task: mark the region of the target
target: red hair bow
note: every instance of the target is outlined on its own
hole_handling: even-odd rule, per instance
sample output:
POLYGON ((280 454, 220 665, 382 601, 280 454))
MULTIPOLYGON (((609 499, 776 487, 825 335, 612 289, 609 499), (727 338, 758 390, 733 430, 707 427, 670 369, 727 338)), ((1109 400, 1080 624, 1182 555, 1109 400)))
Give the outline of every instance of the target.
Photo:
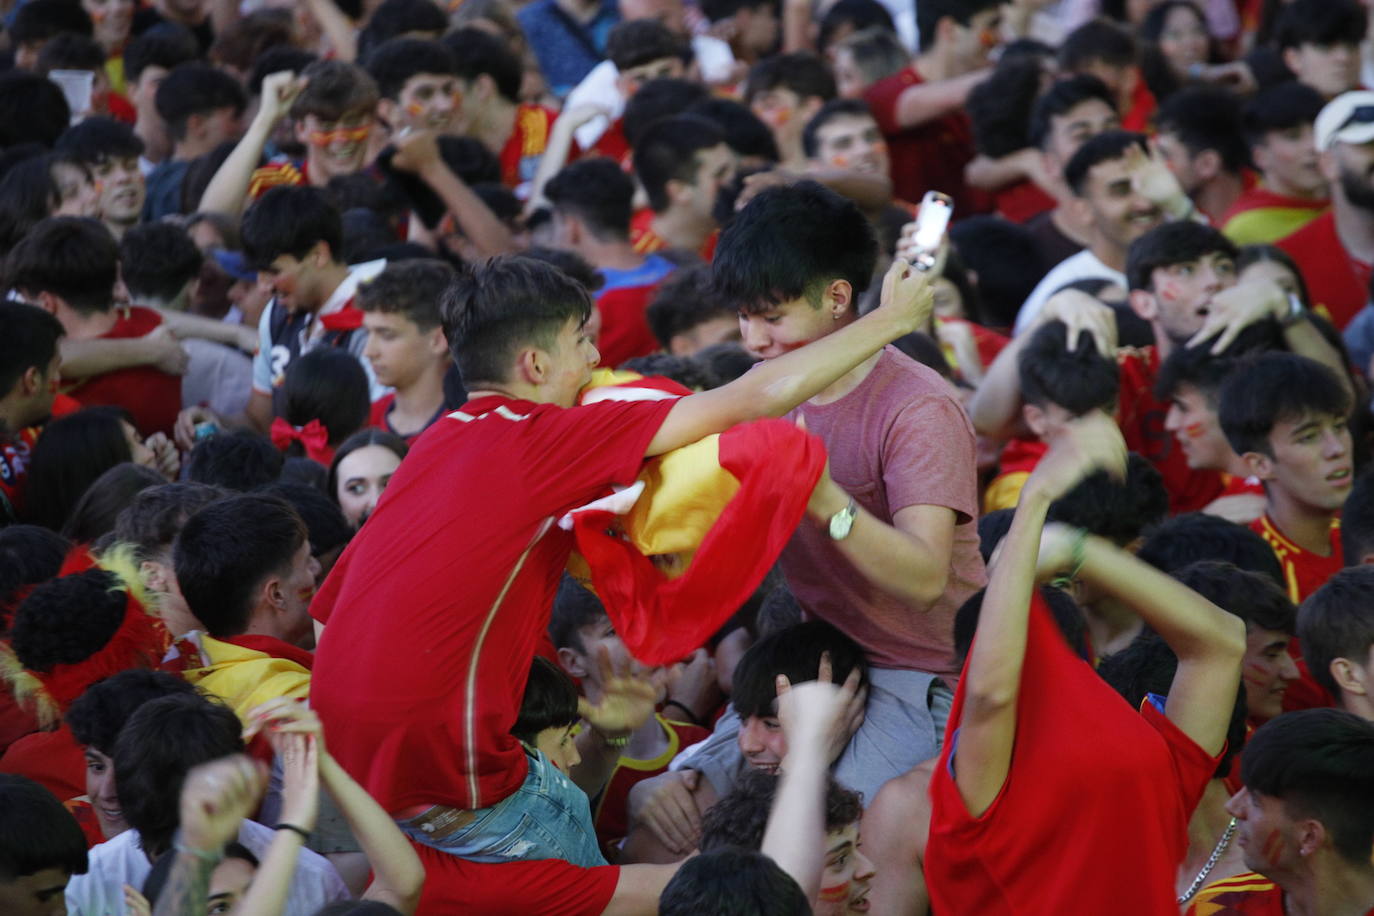
POLYGON ((295 427, 280 417, 276 417, 270 428, 270 436, 273 446, 280 450, 284 450, 293 442, 300 442, 308 458, 328 467, 332 461, 333 451, 329 446, 327 429, 316 418, 302 427, 295 427))

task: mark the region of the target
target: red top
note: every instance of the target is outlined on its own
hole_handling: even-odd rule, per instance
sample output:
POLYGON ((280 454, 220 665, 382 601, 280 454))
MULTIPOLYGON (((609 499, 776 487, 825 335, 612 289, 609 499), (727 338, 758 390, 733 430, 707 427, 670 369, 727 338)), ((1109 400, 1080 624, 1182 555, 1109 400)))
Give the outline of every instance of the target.
POLYGON ((602 318, 602 327, 596 344, 601 356, 600 366, 615 367, 629 359, 656 352, 660 349, 658 342, 647 324, 646 309, 658 287, 657 283, 615 289, 602 294, 596 301, 602 318))
MULTIPOLYGON (((1185 912, 1185 916, 1286 916, 1283 890, 1268 878, 1253 872, 1249 872, 1217 881, 1202 889, 1185 912)), ((1367 916, 1374 916, 1374 909, 1370 909, 1367 916)))
POLYGON ((411 843, 424 865, 425 878, 416 916, 451 916, 455 914, 480 914, 484 916, 601 916, 613 898, 621 871, 617 866, 583 868, 555 859, 494 864, 473 862, 417 843, 411 843))
POLYGON ((913 66, 907 66, 899 72, 874 83, 864 92, 864 97, 888 142, 894 197, 918 202, 928 190, 937 190, 953 196, 955 218, 988 211, 990 207, 986 196, 965 184, 964 169, 975 156, 971 122, 961 108, 917 127, 905 128, 897 123, 897 106, 899 98, 906 89, 925 82, 913 66))
POLYGON ((1312 307, 1329 318, 1341 331, 1368 301, 1370 282, 1374 267, 1356 259, 1345 249, 1337 233, 1332 212, 1326 212, 1276 244, 1294 259, 1301 271, 1309 292, 1312 307))
POLYGON ((1240 214, 1259 209, 1272 208, 1310 210, 1316 215, 1330 206, 1330 200, 1325 198, 1315 200, 1294 197, 1279 194, 1260 185, 1255 185, 1242 193, 1218 222, 1223 226, 1232 219, 1240 214))
POLYGON ((593 802, 593 816, 598 842, 608 861, 615 861, 618 856, 618 844, 627 836, 629 823, 628 808, 628 794, 637 783, 665 772, 672 759, 681 751, 707 738, 711 734, 708 730, 698 726, 672 721, 656 716, 658 722, 670 740, 663 753, 653 760, 640 760, 622 756, 617 762, 603 790, 593 802))
MULTIPOLYGON (((181 408, 181 378, 148 366, 139 366, 116 370, 91 377, 77 383, 68 393, 83 406, 116 405, 129 411, 139 432, 146 437, 158 431, 172 437, 177 416, 181 408)), ((154 310, 138 306, 120 310, 117 323, 98 339, 125 339, 146 336, 162 324, 162 317, 154 310)))
MULTIPOLYGON (((654 211, 646 207, 636 212, 632 217, 630 231, 630 241, 635 251, 640 254, 649 254, 669 248, 669 243, 655 232, 652 226, 654 211)), ((702 259, 708 263, 713 260, 715 248, 719 238, 719 230, 714 230, 697 252, 702 259)))
POLYGON ((533 180, 539 161, 547 147, 549 134, 558 114, 552 109, 537 105, 523 103, 517 108, 515 124, 499 156, 503 184, 514 189, 533 180))
POLYGON ((409 435, 402 435, 396 431, 389 421, 389 413, 395 401, 395 394, 392 392, 373 402, 369 414, 368 426, 387 431, 402 437, 408 446, 413 446, 420 436, 441 417, 446 408, 442 407, 436 414, 425 428, 409 435))
POLYGON ((1007 780, 991 806, 977 819, 968 814, 952 773, 966 680, 961 679, 950 716, 951 733, 929 785, 932 807, 925 871, 933 912, 971 914, 1111 913, 1115 916, 1163 916, 1177 913, 1174 888, 1177 869, 1187 850, 1187 823, 1218 763, 1147 701, 1138 714, 1067 646, 1038 594, 1032 599, 1013 750, 1007 780))
POLYGON ((617 118, 611 125, 598 139, 586 153, 591 156, 604 156, 612 159, 623 166, 630 167, 631 163, 632 150, 623 132, 623 118, 617 118))
POLYGON ((639 472, 646 449, 675 401, 607 401, 569 409, 490 395, 445 416, 418 441, 392 479, 375 512, 338 561, 310 610, 326 626, 312 671, 312 702, 329 731, 331 752, 389 812, 427 803, 475 809, 495 804, 519 787, 527 773, 524 751, 509 730, 515 722, 533 655, 550 619, 553 598, 573 544, 573 537, 554 523, 566 512, 605 494, 611 484, 629 484, 639 472))
POLYGON ((1135 90, 1133 92, 1129 109, 1122 116, 1122 130, 1138 132, 1152 132, 1153 127, 1152 123, 1158 104, 1142 75, 1137 81, 1135 90))
POLYGON ((1058 207, 1058 201, 1032 181, 1027 179, 1000 190, 994 194, 994 201, 998 213, 1006 219, 1016 223, 1023 223, 1040 214, 1058 207))
POLYGON ((1118 365, 1121 372, 1118 421, 1128 448, 1142 455, 1160 472, 1169 495, 1171 514, 1198 511, 1223 493, 1221 474, 1215 471, 1190 469, 1185 454, 1172 433, 1165 429, 1164 423, 1169 405, 1156 397, 1153 390, 1160 363, 1158 349, 1152 346, 1143 349, 1127 348, 1118 352, 1118 365))
POLYGON ((22 775, 39 783, 61 801, 85 795, 85 776, 86 766, 83 748, 77 742, 65 722, 57 731, 37 731, 13 742, 0 759, 0 773, 22 775))
MULTIPOLYGON (((42 429, 42 425, 34 425, 21 430, 17 436, 0 439, 0 517, 4 516, 6 509, 4 504, 7 500, 9 508, 16 519, 22 508, 21 496, 32 449, 42 429)), ((80 409, 82 405, 68 395, 57 393, 54 398, 49 418, 61 417, 80 409)))

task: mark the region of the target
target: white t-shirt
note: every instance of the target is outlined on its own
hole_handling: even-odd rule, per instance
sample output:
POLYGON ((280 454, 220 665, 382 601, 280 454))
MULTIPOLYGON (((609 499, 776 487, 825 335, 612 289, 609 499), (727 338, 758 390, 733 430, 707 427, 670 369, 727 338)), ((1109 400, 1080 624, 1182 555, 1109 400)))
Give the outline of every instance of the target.
POLYGON ((1013 334, 1018 335, 1026 331, 1034 322, 1045 302, 1065 285, 1079 280, 1100 278, 1113 281, 1125 288, 1127 284, 1125 274, 1107 266, 1087 248, 1061 262, 1049 271, 1035 287, 1017 314, 1013 334))

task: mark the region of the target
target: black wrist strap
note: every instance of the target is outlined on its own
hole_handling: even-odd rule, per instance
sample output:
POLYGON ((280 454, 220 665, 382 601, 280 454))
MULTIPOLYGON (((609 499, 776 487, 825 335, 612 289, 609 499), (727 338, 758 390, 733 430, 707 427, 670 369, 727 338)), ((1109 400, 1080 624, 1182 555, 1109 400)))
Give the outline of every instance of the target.
POLYGON ((697 715, 690 709, 680 702, 675 700, 669 699, 664 702, 663 707, 674 706, 680 709, 689 723, 699 727, 704 727, 703 723, 697 715))
POLYGON ((276 831, 288 830, 297 834, 301 837, 303 842, 307 842, 310 838, 310 832, 298 826, 287 823, 279 823, 272 828, 276 831))

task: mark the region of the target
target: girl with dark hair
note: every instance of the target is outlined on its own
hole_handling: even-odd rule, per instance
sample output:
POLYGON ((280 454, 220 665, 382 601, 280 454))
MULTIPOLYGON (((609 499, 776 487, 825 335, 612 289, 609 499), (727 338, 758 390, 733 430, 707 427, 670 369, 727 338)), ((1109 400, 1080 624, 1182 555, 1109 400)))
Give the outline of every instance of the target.
POLYGON ((390 432, 373 428, 368 428, 354 434, 339 446, 330 467, 328 493, 338 503, 349 523, 356 528, 360 527, 375 508, 383 490, 408 450, 404 439, 390 432))
POLYGON ((142 490, 168 483, 167 479, 154 468, 130 462, 118 464, 102 473, 81 495, 62 530, 62 535, 77 544, 92 544, 114 530, 117 517, 142 490))
POLYGON ((59 215, 93 217, 99 213, 99 194, 87 166, 69 157, 58 154, 45 153, 31 157, 12 166, 0 181, 0 252, 7 252, 34 226, 47 217, 59 215))
POLYGON ((273 421, 270 432, 273 444, 289 457, 304 456, 327 467, 333 462, 335 449, 345 440, 366 424, 371 405, 367 375, 357 357, 342 349, 317 348, 293 360, 287 370, 284 387, 286 401, 284 415, 273 421))

